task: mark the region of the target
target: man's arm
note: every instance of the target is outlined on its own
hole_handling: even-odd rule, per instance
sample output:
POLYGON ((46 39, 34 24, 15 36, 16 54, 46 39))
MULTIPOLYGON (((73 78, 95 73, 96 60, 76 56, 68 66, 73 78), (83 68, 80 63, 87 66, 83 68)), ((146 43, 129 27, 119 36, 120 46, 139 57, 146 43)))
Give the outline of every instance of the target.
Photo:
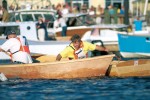
POLYGON ((0 47, 0 52, 3 52, 9 56, 10 56, 10 54, 1 48, 0 47))
POLYGON ((96 50, 100 51, 104 51, 108 52, 108 49, 104 47, 96 45, 95 51, 96 50))
POLYGON ((7 17, 7 16, 6 12, 3 13, 2 22, 5 22, 7 17))
POLYGON ((60 61, 62 57, 59 53, 56 58, 56 61, 60 61))
POLYGON ((0 52, 6 52, 1 48, 0 48, 0 52))

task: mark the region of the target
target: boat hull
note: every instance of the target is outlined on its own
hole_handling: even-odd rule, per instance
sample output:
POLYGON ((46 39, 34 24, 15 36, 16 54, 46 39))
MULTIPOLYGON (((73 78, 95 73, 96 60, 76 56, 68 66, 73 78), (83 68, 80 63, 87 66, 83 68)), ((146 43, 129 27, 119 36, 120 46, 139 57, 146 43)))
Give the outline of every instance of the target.
MULTIPOLYGON (((119 51, 118 44, 118 42, 114 42, 110 41, 111 42, 103 42, 104 46, 110 51, 119 51)), ((94 44, 102 46, 102 44, 100 43, 94 43, 94 44)))
POLYGON ((132 77, 141 76, 139 77, 144 76, 150 76, 150 66, 149 68, 150 64, 150 60, 146 60, 144 59, 142 60, 132 60, 121 62, 117 62, 119 63, 112 64, 112 66, 110 70, 109 76, 126 77, 132 77))
POLYGON ((118 38, 119 44, 118 42, 120 52, 123 57, 126 58, 142 57, 145 57, 150 56, 150 36, 149 34, 143 35, 144 34, 132 35, 122 34, 118 34, 118 38))
POLYGON ((111 62, 114 55, 105 55, 107 56, 103 56, 90 58, 76 60, 66 61, 55 62, 49 63, 42 63, 28 64, 10 65, 2 65, 0 68, 0 72, 4 73, 5 74, 7 78, 15 78, 32 79, 60 79, 77 78, 83 78, 99 76, 104 76, 111 62))
POLYGON ((110 51, 118 51, 118 44, 108 44, 110 45, 105 45, 106 48, 110 51))
MULTIPOLYGON (((121 24, 117 25, 113 24, 98 24, 96 25, 88 25, 90 26, 86 25, 76 26, 71 27, 67 27, 66 37, 67 36, 74 36, 72 35, 77 34, 82 37, 85 33, 89 31, 95 29, 93 28, 98 28, 100 30, 115 29, 124 28, 128 26, 121 24)), ((62 36, 61 33, 62 29, 60 28, 59 27, 57 31, 56 29, 56 36, 62 36)), ((115 31, 112 31, 113 35, 115 31)), ((110 34, 109 31, 108 34, 110 34)))
POLYGON ((108 48, 109 51, 118 51, 118 36, 117 38, 118 31, 116 31, 109 29, 99 29, 95 28, 95 29, 90 30, 92 31, 88 31, 83 35, 82 40, 84 41, 88 41, 97 45, 103 45, 107 48, 108 48))
MULTIPOLYGON (((82 37, 84 34, 86 32, 92 29, 93 28, 80 28, 76 29, 68 29, 66 33, 66 36, 74 36, 72 35, 77 34, 82 37)), ((57 32, 57 34, 56 32, 57 36, 62 36, 61 33, 62 32, 57 32)))
POLYGON ((120 52, 123 57, 128 58, 139 58, 146 57, 150 57, 150 54, 145 53, 141 53, 129 52, 131 53, 127 52, 120 52))

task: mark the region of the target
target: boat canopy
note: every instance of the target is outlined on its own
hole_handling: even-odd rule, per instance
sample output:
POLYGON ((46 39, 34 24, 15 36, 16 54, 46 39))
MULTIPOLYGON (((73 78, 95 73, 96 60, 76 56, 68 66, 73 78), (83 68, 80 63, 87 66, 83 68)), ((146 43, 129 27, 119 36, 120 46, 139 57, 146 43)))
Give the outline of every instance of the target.
POLYGON ((56 12, 55 11, 45 10, 18 10, 20 11, 9 12, 10 14, 10 22, 20 21, 23 22, 34 21, 38 21, 38 17, 43 17, 44 18, 46 22, 53 21, 57 18, 55 18, 55 14, 56 12))

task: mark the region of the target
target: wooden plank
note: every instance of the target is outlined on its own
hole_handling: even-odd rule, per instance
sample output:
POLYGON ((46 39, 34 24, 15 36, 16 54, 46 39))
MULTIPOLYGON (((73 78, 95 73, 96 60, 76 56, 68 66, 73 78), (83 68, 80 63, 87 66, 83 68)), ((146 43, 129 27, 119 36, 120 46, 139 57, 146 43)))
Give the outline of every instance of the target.
POLYGON ((150 60, 142 59, 140 60, 131 60, 122 62, 118 62, 114 63, 113 61, 109 75, 110 76, 124 77, 143 76, 150 76, 150 66, 149 68, 150 64, 150 60))

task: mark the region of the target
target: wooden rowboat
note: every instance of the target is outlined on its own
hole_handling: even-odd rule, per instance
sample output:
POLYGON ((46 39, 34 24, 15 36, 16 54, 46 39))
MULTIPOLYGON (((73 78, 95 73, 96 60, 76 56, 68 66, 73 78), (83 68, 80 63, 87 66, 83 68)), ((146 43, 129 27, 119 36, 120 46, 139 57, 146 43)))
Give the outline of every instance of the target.
POLYGON ((110 69, 109 76, 125 77, 129 77, 140 76, 150 76, 150 60, 142 59, 140 60, 133 60, 125 61, 117 63, 112 64, 112 65, 110 69))
POLYGON ((66 61, 55 62, 45 63, 41 63, 27 64, 9 65, 1 65, 0 68, 0 72, 1 72, 8 78, 13 78, 18 77, 16 78, 35 79, 59 79, 76 78, 82 78, 91 77, 100 76, 104 76, 111 62, 114 55, 105 55, 107 56, 103 56, 90 58, 76 60, 66 61))

